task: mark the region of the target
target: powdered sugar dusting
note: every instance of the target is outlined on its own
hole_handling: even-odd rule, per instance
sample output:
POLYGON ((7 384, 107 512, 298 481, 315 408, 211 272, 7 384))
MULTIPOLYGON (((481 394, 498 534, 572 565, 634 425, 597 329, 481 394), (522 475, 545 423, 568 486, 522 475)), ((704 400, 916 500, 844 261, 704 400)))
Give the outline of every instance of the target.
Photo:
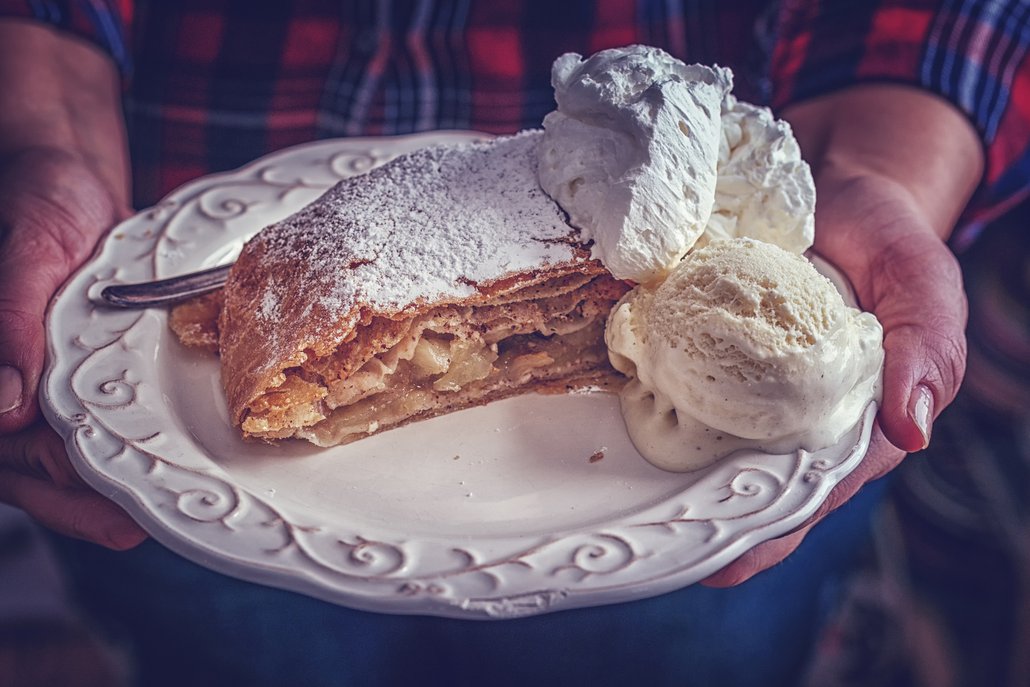
MULTIPOLYGON (((557 205, 539 188, 536 178, 537 150, 542 131, 530 131, 492 141, 430 147, 398 158, 364 176, 344 180, 311 205, 258 235, 274 264, 287 260, 301 266, 302 279, 317 285, 317 304, 332 312, 348 312, 357 304, 398 311, 421 301, 472 296, 476 283, 490 282, 521 271, 534 270, 579 259, 567 241, 576 237, 557 205)), ((280 288, 274 278, 266 281, 259 315, 276 313, 280 288)))
POLYGON ((272 320, 278 316, 279 308, 279 301, 270 290, 262 295, 260 314, 263 319, 268 320, 272 320))

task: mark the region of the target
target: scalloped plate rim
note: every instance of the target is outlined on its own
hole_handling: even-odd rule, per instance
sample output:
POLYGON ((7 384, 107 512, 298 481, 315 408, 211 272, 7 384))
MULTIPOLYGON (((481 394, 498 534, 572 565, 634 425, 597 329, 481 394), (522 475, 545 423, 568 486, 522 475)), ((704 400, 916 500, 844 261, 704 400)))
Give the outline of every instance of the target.
POLYGON ((355 147, 390 146, 404 142, 472 139, 488 136, 477 132, 448 131, 417 134, 413 136, 313 141, 267 155, 237 169, 207 176, 184 184, 152 208, 145 209, 115 227, 99 241, 92 257, 56 294, 47 311, 47 362, 40 390, 41 407, 48 422, 60 433, 75 467, 86 482, 127 510, 156 540, 186 558, 224 574, 301 593, 346 606, 368 611, 480 619, 514 617, 556 610, 613 603, 651 597, 695 582, 720 569, 756 544, 792 531, 809 517, 825 499, 833 487, 860 463, 868 444, 876 404, 868 407, 857 441, 845 448, 846 457, 818 481, 805 505, 780 518, 742 534, 714 554, 689 568, 597 591, 577 589, 575 585, 560 587, 543 580, 539 589, 513 595, 469 596, 440 599, 421 597, 404 602, 365 595, 326 584, 309 571, 295 569, 283 571, 231 555, 209 541, 190 536, 152 510, 145 497, 146 490, 136 491, 92 463, 76 444, 76 434, 83 425, 75 425, 62 410, 75 403, 61 394, 69 392, 79 401, 69 381, 58 378, 60 347, 51 335, 51 317, 67 299, 78 298, 79 294, 69 295, 71 287, 102 259, 118 229, 166 202, 242 176, 282 159, 314 150, 355 147))

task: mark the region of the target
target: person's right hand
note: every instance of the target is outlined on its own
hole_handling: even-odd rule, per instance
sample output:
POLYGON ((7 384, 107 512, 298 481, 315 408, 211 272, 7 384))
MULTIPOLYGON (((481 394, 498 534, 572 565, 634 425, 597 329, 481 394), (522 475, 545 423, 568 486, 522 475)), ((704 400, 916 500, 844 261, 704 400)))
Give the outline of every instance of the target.
POLYGON ((131 548, 146 538, 146 533, 119 507, 87 486, 70 464, 61 441, 41 417, 36 399, 45 351, 44 314, 51 297, 68 276, 90 255, 98 237, 128 212, 91 166, 90 161, 61 150, 30 148, 0 159, 0 500, 22 509, 50 529, 116 549, 131 548))

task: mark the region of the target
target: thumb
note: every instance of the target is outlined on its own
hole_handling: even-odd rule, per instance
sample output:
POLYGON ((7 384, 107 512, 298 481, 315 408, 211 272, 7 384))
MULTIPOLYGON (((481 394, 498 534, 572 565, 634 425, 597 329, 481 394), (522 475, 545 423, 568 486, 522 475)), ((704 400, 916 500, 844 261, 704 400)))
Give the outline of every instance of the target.
POLYGON ((89 256, 98 236, 113 223, 116 213, 110 196, 92 173, 68 158, 58 155, 34 155, 6 167, 0 177, 0 341, 0 434, 26 428, 38 415, 36 395, 44 358, 44 316, 49 300, 74 269, 89 256))
POLYGON ((35 419, 37 411, 35 399, 44 358, 44 313, 50 298, 71 270, 62 255, 56 252, 48 242, 36 241, 31 244, 35 251, 30 256, 28 246, 13 239, 7 242, 0 260, 0 432, 6 433, 24 428, 35 419))
POLYGON ((877 311, 885 330, 884 347, 883 399, 878 420, 886 438, 897 447, 909 452, 923 449, 929 444, 933 419, 956 395, 964 373, 966 352, 965 336, 966 304, 958 264, 950 250, 940 241, 912 242, 912 248, 921 251, 922 257, 918 263, 896 256, 896 266, 886 271, 893 278, 880 281, 885 289, 877 297, 877 311), (921 264, 921 269, 905 269, 906 265, 921 264))

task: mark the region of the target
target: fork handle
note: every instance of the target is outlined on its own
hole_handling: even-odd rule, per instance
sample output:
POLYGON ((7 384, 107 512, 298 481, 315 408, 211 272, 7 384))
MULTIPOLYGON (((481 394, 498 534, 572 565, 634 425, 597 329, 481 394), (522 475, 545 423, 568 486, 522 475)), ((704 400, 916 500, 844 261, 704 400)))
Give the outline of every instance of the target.
POLYGON ((231 265, 226 265, 170 278, 140 283, 111 285, 104 288, 101 292, 101 297, 106 304, 122 308, 141 308, 171 304, 214 291, 223 286, 227 278, 231 265))

